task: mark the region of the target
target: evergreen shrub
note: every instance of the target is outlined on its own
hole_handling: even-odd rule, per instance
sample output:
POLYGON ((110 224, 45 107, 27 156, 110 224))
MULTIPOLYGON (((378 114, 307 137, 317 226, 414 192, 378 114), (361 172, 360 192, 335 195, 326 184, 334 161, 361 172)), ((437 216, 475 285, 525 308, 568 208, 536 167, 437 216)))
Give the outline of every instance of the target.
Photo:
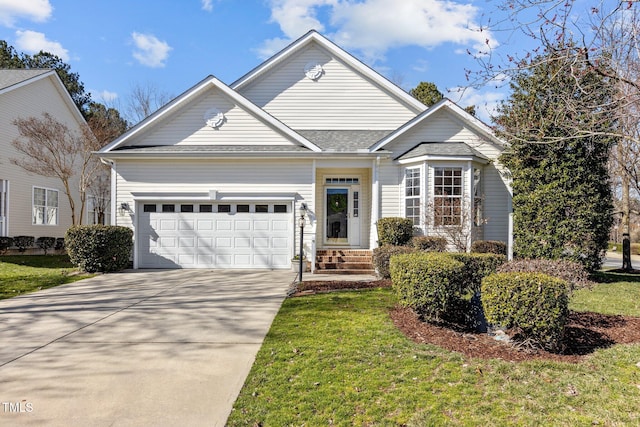
POLYGON ((529 259, 521 259, 504 263, 498 267, 497 272, 503 273, 512 272, 539 272, 566 281, 569 287, 568 290, 570 292, 576 289, 585 288, 589 288, 593 284, 589 278, 589 274, 585 267, 580 263, 567 260, 529 259))
POLYGON ((19 252, 25 252, 28 248, 32 248, 34 245, 34 236, 14 236, 13 241, 14 246, 17 247, 19 252))
POLYGON ((441 321, 459 306, 463 270, 464 264, 452 258, 446 254, 430 252, 418 252, 393 256, 390 261, 390 271, 393 287, 401 305, 412 308, 417 313, 426 320, 441 321))
POLYGON ((36 244, 39 248, 43 250, 45 255, 47 255, 48 250, 54 247, 56 242, 56 238, 54 237, 38 237, 36 240, 36 244))
POLYGON ((496 273, 485 278, 482 282, 482 304, 486 318, 491 323, 517 332, 514 337, 519 340, 529 340, 545 349, 553 351, 560 350, 568 315, 568 298, 567 283, 560 279, 541 273, 521 272, 523 273, 496 273))
POLYGON ((0 253, 4 253, 7 249, 13 246, 13 238, 4 236, 0 236, 0 253))
POLYGON ((85 272, 110 272, 119 271, 128 267, 133 245, 133 232, 128 227, 96 225, 72 226, 67 232, 65 238, 65 243, 71 262, 85 272))
POLYGON ((499 241, 482 240, 478 240, 473 242, 470 249, 471 253, 490 253, 503 255, 507 255, 507 246, 505 242, 499 241))
POLYGON ((389 268, 390 258, 395 255, 400 254, 404 254, 416 252, 415 248, 407 246, 398 246, 386 245, 374 249, 372 258, 374 266, 380 277, 384 279, 388 279, 391 277, 389 268))
POLYGON ((443 237, 435 236, 416 236, 411 239, 410 244, 418 250, 422 251, 439 252, 445 252, 447 247, 447 239, 443 237))
POLYGON ((490 253, 450 253, 447 255, 464 264, 464 269, 461 286, 463 294, 472 295, 480 292, 481 284, 483 278, 495 273, 500 266, 506 262, 506 256, 490 253))
POLYGON ((378 242, 380 246, 390 245, 395 246, 406 246, 410 241, 413 236, 413 223, 411 219, 396 217, 386 217, 378 220, 377 224, 378 242))

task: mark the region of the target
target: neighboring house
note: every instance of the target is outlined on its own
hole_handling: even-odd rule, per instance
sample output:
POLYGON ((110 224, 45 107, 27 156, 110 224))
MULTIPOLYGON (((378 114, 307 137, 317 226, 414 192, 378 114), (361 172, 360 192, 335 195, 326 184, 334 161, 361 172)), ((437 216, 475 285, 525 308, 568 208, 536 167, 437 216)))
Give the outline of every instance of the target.
POLYGON ((447 99, 429 108, 313 30, 229 86, 210 75, 100 151, 99 156, 112 163, 113 223, 133 228, 135 235, 134 268, 287 268, 298 251, 300 207, 305 207, 304 252, 310 258, 320 249, 371 249, 377 246, 376 222, 383 217, 409 217, 424 234, 442 235, 444 230, 464 224, 471 231, 468 239, 507 241, 511 194, 496 159, 504 147, 487 126, 447 99))
MULTIPOLYGON (((85 122, 83 118, 63 84, 54 70, 14 69, 2 69, 0 73, 0 236, 11 236, 26 235, 36 237, 64 237, 66 231, 71 225, 71 211, 60 180, 29 173, 17 165, 12 164, 11 160, 24 156, 10 143, 19 136, 18 128, 13 121, 19 118, 25 119, 31 117, 42 118, 42 113, 48 113, 58 121, 66 124, 69 128, 78 130, 85 122)), ((74 198, 79 206, 79 194, 73 194, 74 198)))

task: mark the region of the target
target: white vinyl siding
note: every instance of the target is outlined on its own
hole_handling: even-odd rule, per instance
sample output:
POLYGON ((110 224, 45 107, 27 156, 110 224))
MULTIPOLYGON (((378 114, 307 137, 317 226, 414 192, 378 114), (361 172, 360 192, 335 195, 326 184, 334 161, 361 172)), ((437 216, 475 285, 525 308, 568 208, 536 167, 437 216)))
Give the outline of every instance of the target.
MULTIPOLYGON (((59 192, 58 224, 45 227, 33 224, 33 187, 48 188, 59 188, 61 184, 58 179, 28 173, 18 166, 11 163, 9 159, 23 156, 11 145, 11 141, 20 136, 13 122, 16 118, 41 117, 43 112, 49 112, 55 118, 73 129, 78 129, 79 125, 77 118, 70 109, 71 106, 64 101, 65 94, 58 90, 51 78, 47 77, 0 94, 0 164, 0 179, 10 182, 10 196, 8 200, 6 216, 8 223, 7 236, 20 235, 62 237, 71 225, 71 213, 66 194, 59 192)), ((77 208, 79 205, 78 183, 74 179, 70 186, 77 208)))
POLYGON ((293 129, 333 130, 348 129, 390 130, 398 127, 414 117, 417 112, 411 110, 384 90, 367 79, 346 64, 329 56, 328 52, 313 43, 264 75, 258 80, 241 89, 243 95, 293 129), (307 63, 320 63, 325 71, 320 78, 314 81, 307 78, 303 72, 307 63))
POLYGON ((218 89, 212 88, 211 90, 191 101, 190 105, 169 117, 150 131, 145 133, 139 138, 132 139, 128 146, 145 145, 286 145, 294 144, 282 135, 254 116, 235 104, 218 89), (203 114, 214 107, 225 115, 224 123, 215 129, 207 125, 203 114))
MULTIPOLYGON (((151 193, 158 192, 175 194, 186 193, 207 193, 211 190, 215 190, 219 198, 226 194, 247 195, 247 199, 256 196, 267 197, 274 194, 297 194, 296 210, 302 202, 307 204, 310 211, 314 213, 312 164, 312 160, 274 160, 267 163, 261 160, 226 159, 228 160, 147 160, 133 161, 119 160, 116 165, 116 196, 114 201, 116 208, 115 224, 135 228, 135 212, 129 212, 118 208, 124 203, 133 208, 136 204, 132 194, 136 192, 151 193)), ((305 251, 311 248, 312 234, 305 231, 305 251)), ((299 241, 299 237, 294 237, 295 246, 299 241)), ((292 227, 298 235, 298 227, 292 227)))

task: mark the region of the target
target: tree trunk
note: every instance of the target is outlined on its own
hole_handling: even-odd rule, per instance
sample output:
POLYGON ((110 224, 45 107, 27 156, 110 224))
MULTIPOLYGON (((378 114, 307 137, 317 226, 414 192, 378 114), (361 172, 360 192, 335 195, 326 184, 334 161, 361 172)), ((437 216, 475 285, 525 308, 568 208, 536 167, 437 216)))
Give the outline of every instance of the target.
POLYGON ((622 252, 623 258, 622 270, 629 272, 633 270, 631 262, 631 253, 630 230, 630 185, 629 178, 624 175, 621 177, 622 205, 622 218, 621 222, 623 238, 623 248, 622 252))

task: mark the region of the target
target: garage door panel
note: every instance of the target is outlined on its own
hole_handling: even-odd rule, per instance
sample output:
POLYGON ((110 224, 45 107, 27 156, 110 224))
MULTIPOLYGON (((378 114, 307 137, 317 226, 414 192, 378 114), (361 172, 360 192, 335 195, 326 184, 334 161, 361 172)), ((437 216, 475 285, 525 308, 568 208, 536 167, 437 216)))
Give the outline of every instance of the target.
POLYGON ((214 228, 213 224, 214 224, 213 220, 202 220, 200 219, 196 221, 197 230, 204 231, 213 230, 214 228))
POLYGON ((249 220, 235 220, 234 223, 234 230, 237 231, 247 231, 251 230, 251 221, 249 220))
POLYGON ((271 227, 272 231, 287 232, 289 231, 289 221, 285 220, 271 220, 271 227))
POLYGON ((139 212, 137 239, 138 243, 138 263, 141 268, 289 268, 292 251, 293 231, 293 215, 289 212, 278 213, 268 212, 236 212, 234 207, 232 212, 218 212, 214 205, 214 212, 198 212, 198 206, 194 203, 195 212, 139 212))
POLYGON ((216 220, 216 230, 219 231, 230 231, 233 229, 231 220, 226 219, 224 220, 216 220))
POLYGON ((172 230, 176 230, 176 223, 177 221, 173 219, 161 219, 159 222, 159 228, 157 228, 161 231, 172 230))
POLYGON ((246 248, 250 248, 251 246, 251 239, 248 237, 235 237, 233 240, 235 249, 236 248, 244 249, 246 248))
POLYGON ((271 239, 271 247, 274 249, 288 249, 289 247, 289 239, 285 237, 276 237, 271 239))

